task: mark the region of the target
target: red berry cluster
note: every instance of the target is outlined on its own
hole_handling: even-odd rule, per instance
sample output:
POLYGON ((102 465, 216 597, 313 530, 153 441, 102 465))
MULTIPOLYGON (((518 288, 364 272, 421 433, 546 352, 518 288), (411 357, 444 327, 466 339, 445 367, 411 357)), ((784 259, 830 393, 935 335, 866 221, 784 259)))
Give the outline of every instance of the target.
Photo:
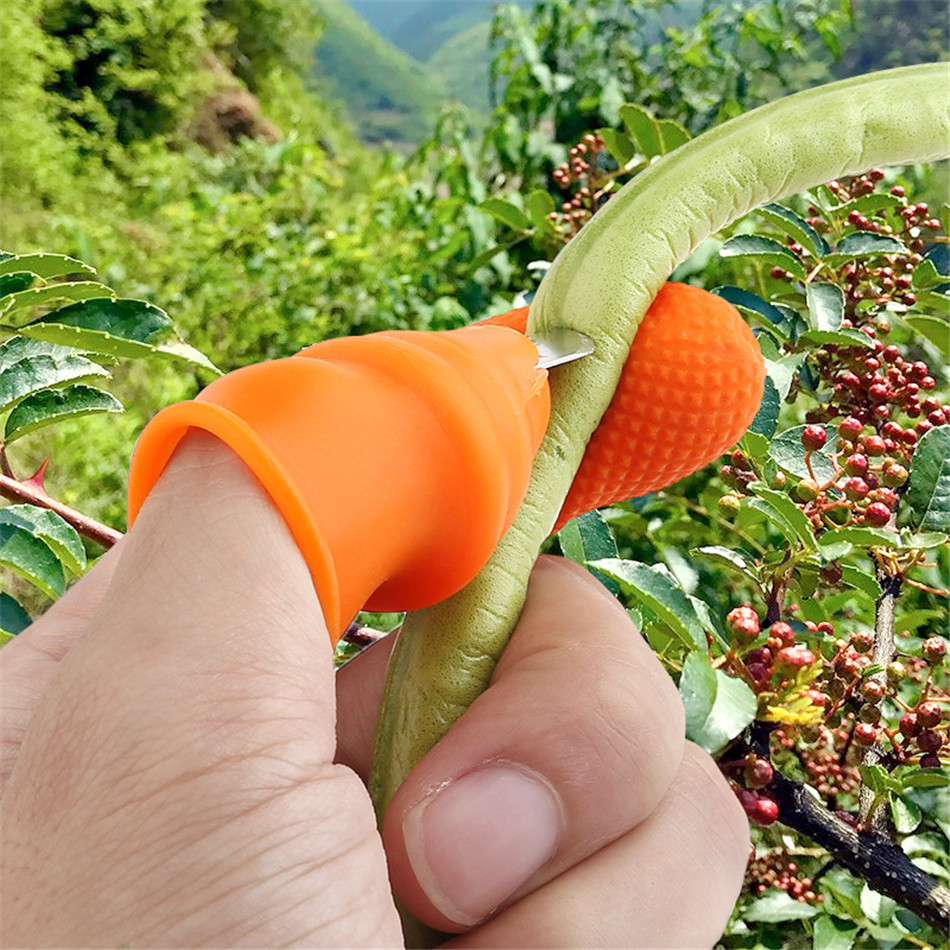
MULTIPOLYGON (((911 458, 921 436, 934 427, 950 424, 950 408, 932 393, 938 384, 926 361, 904 353, 901 347, 885 340, 892 330, 884 308, 906 309, 918 302, 912 291, 914 270, 922 262, 926 230, 935 231, 941 226, 926 204, 909 202, 901 185, 891 188, 883 201, 867 206, 867 212, 851 206, 873 193, 885 175, 878 169, 856 178, 827 185, 841 206, 821 216, 813 206, 808 223, 820 233, 864 230, 899 238, 908 252, 847 261, 836 268, 822 261, 822 280, 834 282, 845 295, 844 328, 859 330, 867 338, 868 346, 829 344, 813 352, 809 358, 825 399, 806 413, 802 440, 809 474, 790 489, 816 529, 855 524, 886 526, 891 520, 907 479, 911 458), (810 454, 821 451, 828 440, 828 424, 837 425, 837 442, 833 452, 826 452, 834 470, 831 478, 817 478, 810 454)), ((730 490, 719 503, 726 512, 738 511, 743 493, 760 476, 741 452, 735 451, 720 471, 730 490)), ((808 251, 789 238, 790 250, 807 259, 808 251)), ((773 488, 784 488, 788 480, 781 474, 773 480, 773 488)), ((803 390, 797 380, 789 397, 793 402, 803 390)), ((779 269, 774 276, 790 280, 798 279, 779 269)))
MULTIPOLYGON (((906 190, 900 185, 893 186, 888 193, 894 200, 892 207, 882 209, 885 213, 872 213, 870 217, 862 211, 858 199, 878 191, 886 175, 881 169, 873 169, 864 174, 840 181, 835 180, 828 183, 827 188, 847 212, 846 219, 849 225, 858 230, 899 237, 913 253, 920 253, 925 247, 924 230, 935 231, 941 228, 941 220, 932 216, 928 204, 909 202, 906 197, 906 190)), ((832 228, 832 224, 820 214, 816 207, 810 206, 807 222, 820 233, 828 233, 832 228)), ((891 285, 885 284, 884 289, 892 289, 891 285)))
POLYGON ((776 690, 794 680, 798 671, 814 665, 817 660, 816 654, 806 646, 796 642, 796 634, 791 625, 783 621, 777 621, 768 627, 765 642, 759 644, 761 628, 758 613, 749 604, 734 608, 728 614, 726 620, 728 627, 735 635, 740 644, 757 643, 745 652, 741 649, 730 654, 732 664, 738 674, 742 676, 757 693, 776 690))
POLYGON ((950 711, 947 707, 950 697, 935 686, 933 675, 937 668, 943 664, 947 653, 947 642, 940 637, 930 637, 922 643, 922 656, 918 662, 921 666, 926 663, 927 673, 919 698, 913 706, 905 706, 906 710, 899 720, 897 728, 888 734, 897 749, 900 760, 906 761, 916 755, 920 766, 924 768, 938 768, 941 764, 941 752, 947 748, 950 711))
POLYGON ((867 428, 855 415, 848 415, 837 427, 838 440, 836 450, 828 456, 833 468, 833 476, 819 481, 814 474, 812 453, 821 449, 827 441, 827 431, 824 426, 812 423, 802 429, 801 440, 805 453, 805 462, 811 474, 793 486, 793 494, 816 529, 845 525, 850 523, 883 526, 888 524, 898 504, 901 491, 909 476, 907 465, 918 436, 913 431, 903 430, 895 423, 886 423, 881 434, 867 428))
POLYGON ((818 791, 823 798, 834 806, 840 804, 839 800, 854 795, 860 786, 860 775, 856 763, 841 751, 849 748, 853 717, 849 717, 835 729, 823 725, 814 728, 808 738, 812 740, 802 745, 800 731, 782 727, 776 729, 772 736, 773 754, 778 760, 788 759, 802 769, 807 783, 818 791))
POLYGON ((861 424, 873 426, 885 439, 893 443, 892 451, 911 454, 920 436, 931 429, 950 422, 950 409, 929 392, 937 387, 926 361, 905 359, 897 345, 884 343, 879 337, 887 335, 884 321, 877 327, 867 324, 858 327, 871 341, 871 348, 828 346, 816 353, 818 375, 830 388, 830 396, 827 401, 805 415, 808 422, 827 422, 842 416, 853 418, 861 424), (902 425, 897 421, 902 418, 908 420, 902 425))
POLYGON ((569 194, 563 200, 559 209, 551 212, 548 216, 554 225, 555 233, 562 243, 567 243, 605 202, 613 192, 615 183, 613 174, 602 173, 598 168, 598 159, 606 149, 606 143, 600 135, 588 132, 580 142, 570 148, 568 161, 557 167, 552 174, 554 183, 569 194))
POLYGON ((752 859, 747 867, 746 878, 746 888, 752 895, 761 895, 771 888, 782 890, 795 900, 804 903, 815 904, 823 902, 823 896, 816 893, 812 879, 803 875, 798 863, 785 850, 777 850, 752 859))
MULTIPOLYGON (((947 747, 947 720, 939 705, 950 701, 950 696, 936 685, 933 675, 946 659, 947 644, 940 636, 924 640, 921 657, 907 657, 914 670, 897 660, 884 670, 874 666, 871 655, 875 638, 869 630, 855 630, 846 638, 836 638, 833 623, 804 621, 801 641, 790 623, 779 620, 763 629, 759 613, 750 605, 741 605, 728 612, 726 622, 735 642, 726 659, 727 669, 744 679, 759 697, 760 707, 794 705, 801 717, 798 725, 786 725, 775 733, 779 741, 794 746, 797 738, 807 744, 830 740, 830 747, 863 749, 887 741, 895 765, 916 762, 923 768, 940 767, 940 752, 947 747), (911 708, 899 697, 900 690, 916 683, 921 686, 918 702, 911 708), (888 710, 903 709, 905 713, 897 725, 892 711, 885 716, 885 700, 889 703, 888 710)), ((844 755, 814 751, 801 761, 814 785, 829 795, 851 790, 857 781, 857 772, 847 773, 844 755)), ((744 762, 740 775, 734 761, 724 767, 737 786, 751 791, 762 788, 744 762)), ((755 803, 750 798, 743 803, 749 810, 755 803)))

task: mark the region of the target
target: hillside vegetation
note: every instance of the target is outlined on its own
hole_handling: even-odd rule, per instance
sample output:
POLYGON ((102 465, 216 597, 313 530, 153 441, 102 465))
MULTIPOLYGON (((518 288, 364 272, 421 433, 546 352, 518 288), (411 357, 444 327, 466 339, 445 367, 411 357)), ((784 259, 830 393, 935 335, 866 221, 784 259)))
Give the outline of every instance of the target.
MULTIPOLYGON (((10 255, 43 251, 80 258, 139 314, 166 311, 184 340, 225 372, 334 337, 389 329, 450 329, 527 303, 546 268, 624 184, 688 139, 765 103, 860 69, 945 57, 946 7, 916 0, 862 0, 859 27, 842 0, 691 4, 665 0, 545 0, 529 7, 500 3, 490 27, 495 106, 474 121, 470 109, 441 105, 428 69, 440 68, 459 98, 485 64, 486 25, 433 17, 433 34, 459 26, 422 65, 393 47, 345 5, 266 0, 0 0, 1 250, 0 346, 26 340, 49 315, 50 291, 84 304, 108 292, 67 278, 54 287, 10 255), (314 58, 334 80, 345 105, 314 77, 314 58), (399 148, 367 147, 364 138, 397 140, 399 148), (901 33, 898 15, 920 18, 901 33)), ((670 276, 735 301, 757 336, 769 376, 752 428, 725 455, 676 483, 571 522, 544 547, 586 564, 593 559, 675 681, 687 707, 688 736, 712 753, 753 823, 756 852, 721 947, 841 950, 946 945, 929 889, 910 914, 902 876, 912 859, 927 880, 950 879, 945 807, 948 703, 945 628, 950 526, 945 457, 949 443, 946 166, 869 170, 753 213, 708 240, 670 276), (872 813, 889 829, 860 865, 840 858, 872 813), (815 840, 807 806, 836 824, 838 839, 815 840), (888 757, 869 766, 864 752, 882 741, 888 757), (885 623, 891 652, 877 662, 885 623)), ((0 363, 0 485, 7 519, 11 484, 37 486, 117 533, 125 527, 128 463, 137 434, 163 405, 195 396, 214 374, 205 361, 144 363, 106 323, 80 367, 83 380, 107 378, 109 404, 76 401, 64 415, 49 358, 66 374, 81 345, 0 363), (39 385, 52 409, 9 426, 39 385)), ((681 393, 722 402, 722 378, 701 390, 687 367, 682 379, 657 378, 637 407, 667 406, 648 463, 682 439, 681 393)), ((65 578, 25 599, 0 599, 22 630, 65 586, 65 578)), ((32 583, 15 546, 0 544, 0 596, 32 583)), ((713 163, 727 204, 741 175, 723 155, 713 163)), ((610 239, 630 248, 656 221, 636 220, 610 239)), ((68 319, 39 327, 75 342, 68 319)), ((0 519, 4 538, 23 536, 24 525, 0 519)), ((90 562, 101 550, 87 533, 90 562)))

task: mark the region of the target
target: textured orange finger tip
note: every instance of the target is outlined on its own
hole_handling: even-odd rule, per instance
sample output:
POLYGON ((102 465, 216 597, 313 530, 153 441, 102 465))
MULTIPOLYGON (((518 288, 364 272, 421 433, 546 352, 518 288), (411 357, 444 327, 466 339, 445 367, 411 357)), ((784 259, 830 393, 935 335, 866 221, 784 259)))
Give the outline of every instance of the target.
POLYGON ((555 527, 559 527, 578 514, 671 485, 714 460, 741 437, 755 416, 763 395, 765 368, 758 342, 736 309, 723 298, 693 286, 670 282, 663 286, 641 323, 611 403, 589 443, 555 527))
MULTIPOLYGON (((765 378, 764 362, 756 339, 736 309, 724 299, 694 286, 670 282, 663 286, 641 323, 612 401, 588 445, 580 467, 557 520, 555 530, 578 514, 669 486, 717 458, 745 432, 760 406, 765 378)), ((529 308, 523 307, 485 321, 525 331, 529 308)))

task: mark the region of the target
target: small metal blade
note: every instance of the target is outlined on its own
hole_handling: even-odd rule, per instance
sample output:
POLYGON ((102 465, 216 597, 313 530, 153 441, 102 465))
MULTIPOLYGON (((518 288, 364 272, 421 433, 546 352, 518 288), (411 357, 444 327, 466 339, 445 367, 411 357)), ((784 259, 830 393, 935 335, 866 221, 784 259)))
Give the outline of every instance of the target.
POLYGON ((591 339, 578 331, 561 327, 549 329, 530 337, 539 352, 538 368, 546 369, 584 357, 594 352, 595 344, 591 339))

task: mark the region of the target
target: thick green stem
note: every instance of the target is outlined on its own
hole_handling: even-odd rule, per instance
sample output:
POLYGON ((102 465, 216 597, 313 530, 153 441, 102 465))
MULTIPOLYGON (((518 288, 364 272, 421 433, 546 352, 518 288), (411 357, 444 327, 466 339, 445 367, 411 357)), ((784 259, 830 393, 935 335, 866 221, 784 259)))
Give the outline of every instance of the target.
POLYGON ((488 685, 492 671, 522 608, 528 574, 566 496, 590 436, 610 402, 637 327, 665 279, 707 237, 753 209, 840 176, 864 171, 873 166, 916 163, 945 158, 950 150, 950 65, 932 64, 877 73, 801 92, 725 123, 657 161, 627 184, 559 255, 543 281, 531 309, 529 329, 563 326, 580 330, 596 341, 595 355, 551 372, 552 414, 548 432, 537 457, 528 493, 516 520, 479 576, 455 597, 410 616, 398 640, 390 667, 377 733, 371 789, 380 815, 409 771, 488 685))

